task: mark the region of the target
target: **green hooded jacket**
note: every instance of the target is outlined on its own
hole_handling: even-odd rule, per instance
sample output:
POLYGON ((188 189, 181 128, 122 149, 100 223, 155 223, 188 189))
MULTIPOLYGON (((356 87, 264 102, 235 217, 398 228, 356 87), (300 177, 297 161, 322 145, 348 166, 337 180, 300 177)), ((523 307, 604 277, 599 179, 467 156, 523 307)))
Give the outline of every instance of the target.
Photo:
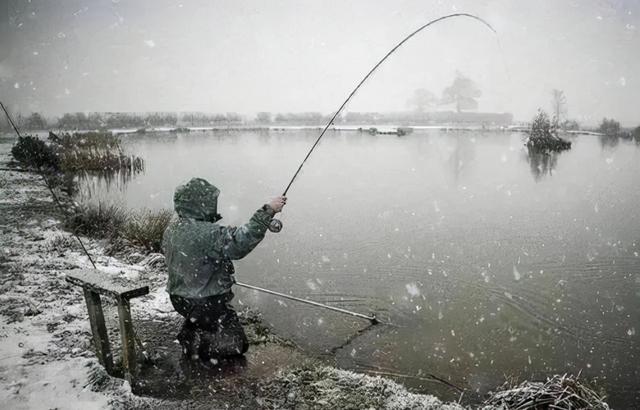
POLYGON ((221 295, 229 292, 234 282, 234 268, 231 261, 241 259, 254 249, 264 237, 274 213, 267 204, 255 212, 248 223, 239 227, 229 227, 221 226, 216 223, 221 217, 217 212, 217 199, 220 191, 204 179, 193 178, 188 183, 177 188, 174 197, 174 206, 179 218, 172 221, 164 232, 162 247, 165 256, 169 274, 167 290, 169 294, 190 298, 200 298, 221 295))

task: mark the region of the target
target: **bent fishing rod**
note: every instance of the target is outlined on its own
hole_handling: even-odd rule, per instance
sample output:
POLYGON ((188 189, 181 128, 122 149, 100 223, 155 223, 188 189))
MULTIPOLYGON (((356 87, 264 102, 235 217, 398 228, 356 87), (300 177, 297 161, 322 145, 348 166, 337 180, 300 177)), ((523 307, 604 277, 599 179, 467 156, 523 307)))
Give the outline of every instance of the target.
MULTIPOLYGON (((430 26, 439 22, 453 18, 462 17, 470 18, 474 20, 478 21, 497 35, 497 31, 485 20, 475 15, 468 13, 454 13, 434 19, 421 26, 405 37, 381 58, 365 76, 361 80, 351 92, 326 124, 295 172, 285 189, 282 196, 286 196, 287 193, 303 167, 310 156, 315 149, 326 132, 351 99, 360 88, 381 65, 404 44, 413 37, 430 26)), ((269 226, 270 231, 276 233, 281 231, 283 226, 282 222, 278 219, 273 218, 269 226)))
MULTIPOLYGON (((436 23, 453 18, 464 17, 478 21, 497 35, 496 30, 486 21, 479 17, 469 13, 455 13, 434 19, 421 26, 406 36, 383 56, 366 74, 349 94, 326 124, 300 164, 283 192, 282 197, 286 195, 305 164, 327 131, 352 98, 361 87, 382 64, 393 54, 410 39, 422 31, 436 23)), ((262 288, 240 282, 236 282, 237 285, 258 291, 278 296, 319 307, 351 315, 352 316, 369 320, 372 324, 376 324, 380 323, 374 314, 370 316, 323 304, 305 299, 299 298, 262 288)), ((281 231, 283 227, 282 223, 279 219, 273 218, 270 223, 269 228, 271 232, 277 233, 281 231)))

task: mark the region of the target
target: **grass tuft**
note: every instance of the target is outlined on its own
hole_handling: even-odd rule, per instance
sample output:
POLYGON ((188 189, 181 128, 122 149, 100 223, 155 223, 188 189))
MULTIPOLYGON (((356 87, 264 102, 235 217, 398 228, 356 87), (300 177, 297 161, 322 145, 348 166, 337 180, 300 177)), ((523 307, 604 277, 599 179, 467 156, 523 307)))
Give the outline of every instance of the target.
POLYGON ((77 206, 72 215, 67 219, 65 227, 73 232, 97 238, 108 239, 111 246, 119 250, 124 244, 128 243, 143 247, 149 252, 160 252, 163 234, 172 217, 173 212, 169 210, 161 210, 157 211, 143 210, 136 212, 131 212, 119 205, 113 204, 106 204, 101 202, 97 204, 84 204, 77 206))
POLYGON ((150 252, 157 252, 161 251, 161 247, 163 234, 172 217, 173 212, 169 210, 152 211, 148 210, 143 210, 131 215, 127 220, 123 228, 122 235, 125 239, 132 243, 143 247, 150 252))
POLYGON ((127 215, 125 210, 120 206, 113 204, 106 204, 101 202, 97 204, 83 204, 76 207, 71 215, 66 220, 65 227, 75 233, 98 238, 116 238, 127 221, 127 215))

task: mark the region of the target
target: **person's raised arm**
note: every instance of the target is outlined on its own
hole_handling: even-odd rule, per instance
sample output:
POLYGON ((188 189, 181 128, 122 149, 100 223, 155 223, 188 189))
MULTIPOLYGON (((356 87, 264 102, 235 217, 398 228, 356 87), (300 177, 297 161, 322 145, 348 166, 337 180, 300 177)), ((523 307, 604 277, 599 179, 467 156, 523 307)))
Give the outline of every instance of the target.
POLYGON ((228 258, 234 260, 242 258, 252 251, 264 237, 271 221, 275 214, 282 211, 282 209, 286 203, 286 197, 280 196, 275 198, 254 213, 249 222, 238 227, 228 227, 224 229, 223 250, 223 255, 228 258))

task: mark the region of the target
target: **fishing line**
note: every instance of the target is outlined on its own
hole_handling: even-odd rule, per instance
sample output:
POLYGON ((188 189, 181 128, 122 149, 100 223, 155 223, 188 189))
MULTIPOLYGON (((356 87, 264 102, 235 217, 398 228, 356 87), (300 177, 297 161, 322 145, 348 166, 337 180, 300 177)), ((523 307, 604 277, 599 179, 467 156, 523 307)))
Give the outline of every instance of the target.
MULTIPOLYGON (((361 80, 351 92, 330 119, 325 126, 304 158, 286 187, 282 195, 285 196, 289 190, 309 157, 334 121, 358 90, 381 65, 404 44, 414 36, 430 26, 434 24, 451 18, 462 17, 466 17, 480 22, 492 31, 497 37, 497 31, 486 21, 479 17, 469 13, 455 13, 437 18, 428 22, 412 32, 396 45, 381 59, 377 63, 361 80)), ((273 219, 269 227, 270 231, 275 232, 279 232, 282 228, 282 222, 277 219, 273 219)))

